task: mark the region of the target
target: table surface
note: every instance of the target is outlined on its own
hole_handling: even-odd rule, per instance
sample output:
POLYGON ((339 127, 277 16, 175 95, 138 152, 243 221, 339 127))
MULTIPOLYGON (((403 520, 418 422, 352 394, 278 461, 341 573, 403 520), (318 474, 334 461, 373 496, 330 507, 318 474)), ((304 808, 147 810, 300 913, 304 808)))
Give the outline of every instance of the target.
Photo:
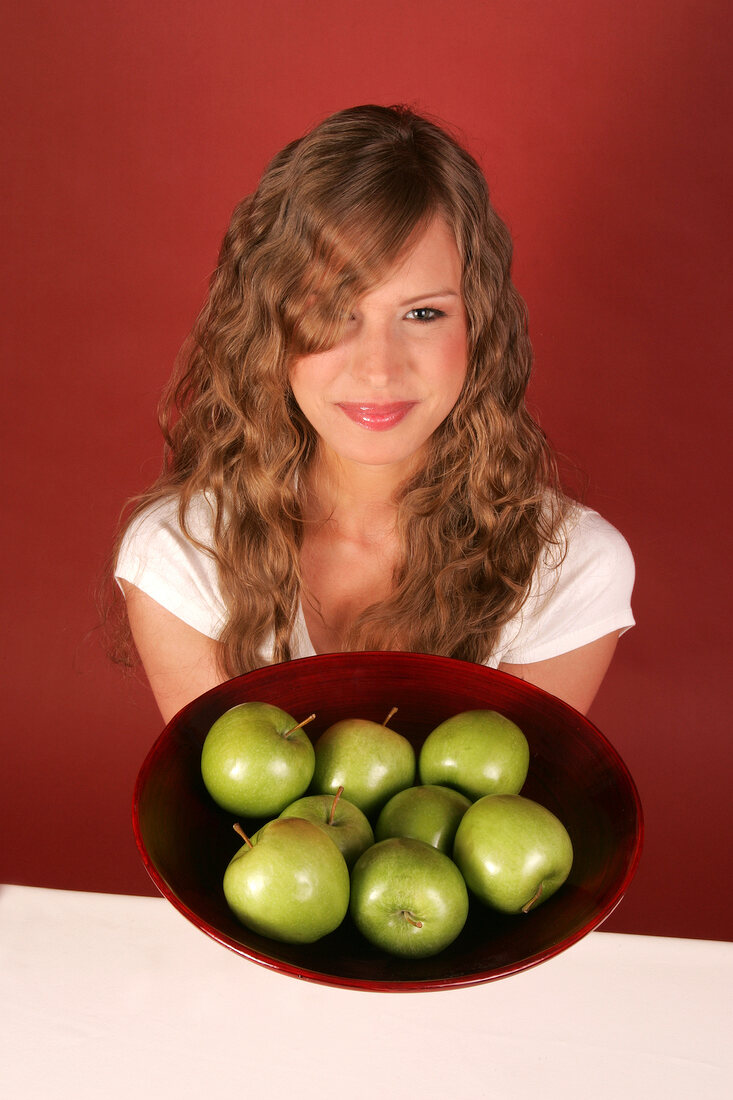
POLYGON ((214 1097, 230 1093, 258 1100, 342 1096, 357 1100, 403 1095, 428 1100, 445 1096, 528 1098, 719 1098, 730 1096, 733 944, 594 932, 555 959, 510 978, 470 988, 417 994, 381 994, 329 988, 275 973, 237 956, 199 931, 163 899, 4 886, 0 888, 0 1090, 10 1100, 102 1097, 214 1097))

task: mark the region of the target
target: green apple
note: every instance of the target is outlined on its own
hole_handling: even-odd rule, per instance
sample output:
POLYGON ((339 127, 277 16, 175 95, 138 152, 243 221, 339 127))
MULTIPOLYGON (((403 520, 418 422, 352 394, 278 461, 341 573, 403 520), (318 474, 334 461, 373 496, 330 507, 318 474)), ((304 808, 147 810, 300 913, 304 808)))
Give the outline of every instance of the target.
POLYGON ((425 842, 409 838, 389 838, 374 845, 361 856, 352 869, 350 914, 357 927, 370 942, 391 954, 415 958, 434 956, 454 941, 464 926, 468 912, 468 891, 459 870, 449 857, 425 842))
POLYGON ((423 841, 450 855, 457 827, 464 814, 471 804, 469 799, 456 790, 438 785, 423 785, 408 788, 395 794, 383 808, 376 823, 375 834, 377 842, 392 837, 409 837, 423 841))
POLYGON ((204 784, 214 800, 223 808, 234 814, 250 817, 273 817, 290 803, 305 793, 313 775, 315 756, 312 744, 302 728, 310 718, 299 724, 287 713, 275 706, 259 702, 246 702, 233 707, 214 722, 205 739, 201 759, 201 770, 204 784))
POLYGON ((509 719, 494 710, 469 710, 451 717, 435 728, 424 741, 419 756, 420 783, 445 785, 457 789, 473 801, 487 794, 518 794, 524 784, 529 766, 529 746, 521 729, 509 719))
POLYGON ((296 817, 313 822, 337 845, 350 868, 361 854, 374 843, 374 835, 371 825, 362 811, 355 805, 342 797, 343 787, 334 795, 309 795, 296 801, 281 812, 280 818, 296 817))
POLYGON ((345 719, 330 726, 317 741, 315 747, 315 767, 312 784, 313 793, 334 794, 343 785, 345 798, 359 807, 367 817, 374 818, 386 801, 399 791, 413 784, 416 770, 415 752, 408 740, 385 725, 363 719, 345 719))
POLYGON ((312 943, 338 927, 347 913, 350 893, 349 872, 343 857, 336 846, 317 825, 299 818, 278 819, 268 823, 257 832, 254 843, 247 841, 231 860, 225 872, 223 886, 227 903, 240 921, 253 931, 276 940, 292 943, 312 943))
POLYGON ((565 827, 553 813, 538 803, 518 795, 484 796, 467 810, 456 832, 453 857, 470 889, 484 902, 494 908, 507 913, 528 912, 552 896, 567 879, 573 862, 572 843, 565 827))

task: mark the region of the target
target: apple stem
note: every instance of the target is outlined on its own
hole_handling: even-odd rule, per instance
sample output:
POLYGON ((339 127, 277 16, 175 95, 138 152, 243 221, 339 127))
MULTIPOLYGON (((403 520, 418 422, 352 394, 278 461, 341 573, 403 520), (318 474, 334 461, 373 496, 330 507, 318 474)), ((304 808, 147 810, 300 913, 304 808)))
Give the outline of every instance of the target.
POLYGON ((288 738, 294 733, 315 719, 316 715, 315 713, 310 715, 284 734, 283 735, 284 738, 288 738))
POLYGON ((414 918, 410 912, 406 910, 402 910, 401 915, 412 925, 417 928, 422 928, 423 924, 422 922, 414 918))
POLYGON ((398 709, 397 707, 392 707, 392 708, 387 715, 382 724, 385 728, 392 717, 397 713, 398 709))
POLYGON ((541 881, 535 894, 522 908, 522 912, 527 913, 538 902, 543 892, 543 882, 541 881))
POLYGON ((250 839, 244 831, 239 823, 235 823, 233 826, 234 831, 242 838, 250 848, 254 847, 250 839))
POLYGON ((333 800, 327 824, 332 826, 334 818, 337 804, 344 791, 343 784, 338 789, 333 800))

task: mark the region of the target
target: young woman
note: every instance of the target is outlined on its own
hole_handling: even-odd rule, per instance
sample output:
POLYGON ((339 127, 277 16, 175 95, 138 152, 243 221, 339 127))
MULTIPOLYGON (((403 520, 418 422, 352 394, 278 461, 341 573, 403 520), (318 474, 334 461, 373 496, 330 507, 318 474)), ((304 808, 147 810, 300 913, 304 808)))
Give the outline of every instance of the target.
POLYGON ((597 514, 563 496, 547 441, 524 407, 532 360, 524 305, 510 279, 511 237, 489 202, 486 183, 476 162, 443 129, 403 108, 364 106, 337 113, 276 155, 254 193, 236 207, 204 307, 163 402, 164 472, 140 499, 116 548, 115 574, 125 596, 131 636, 165 720, 221 680, 268 662, 340 650, 391 649, 438 653, 500 667, 559 696, 585 712, 608 669, 619 634, 632 625, 633 560, 623 537, 597 514))

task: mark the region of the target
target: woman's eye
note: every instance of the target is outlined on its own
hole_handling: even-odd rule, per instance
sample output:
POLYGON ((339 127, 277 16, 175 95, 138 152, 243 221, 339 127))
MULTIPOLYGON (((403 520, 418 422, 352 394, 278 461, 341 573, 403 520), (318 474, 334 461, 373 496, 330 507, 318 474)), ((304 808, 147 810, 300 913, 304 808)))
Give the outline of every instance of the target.
POLYGON ((442 311, 428 307, 419 307, 408 311, 407 318, 416 320, 423 323, 433 321, 445 315, 442 311))

